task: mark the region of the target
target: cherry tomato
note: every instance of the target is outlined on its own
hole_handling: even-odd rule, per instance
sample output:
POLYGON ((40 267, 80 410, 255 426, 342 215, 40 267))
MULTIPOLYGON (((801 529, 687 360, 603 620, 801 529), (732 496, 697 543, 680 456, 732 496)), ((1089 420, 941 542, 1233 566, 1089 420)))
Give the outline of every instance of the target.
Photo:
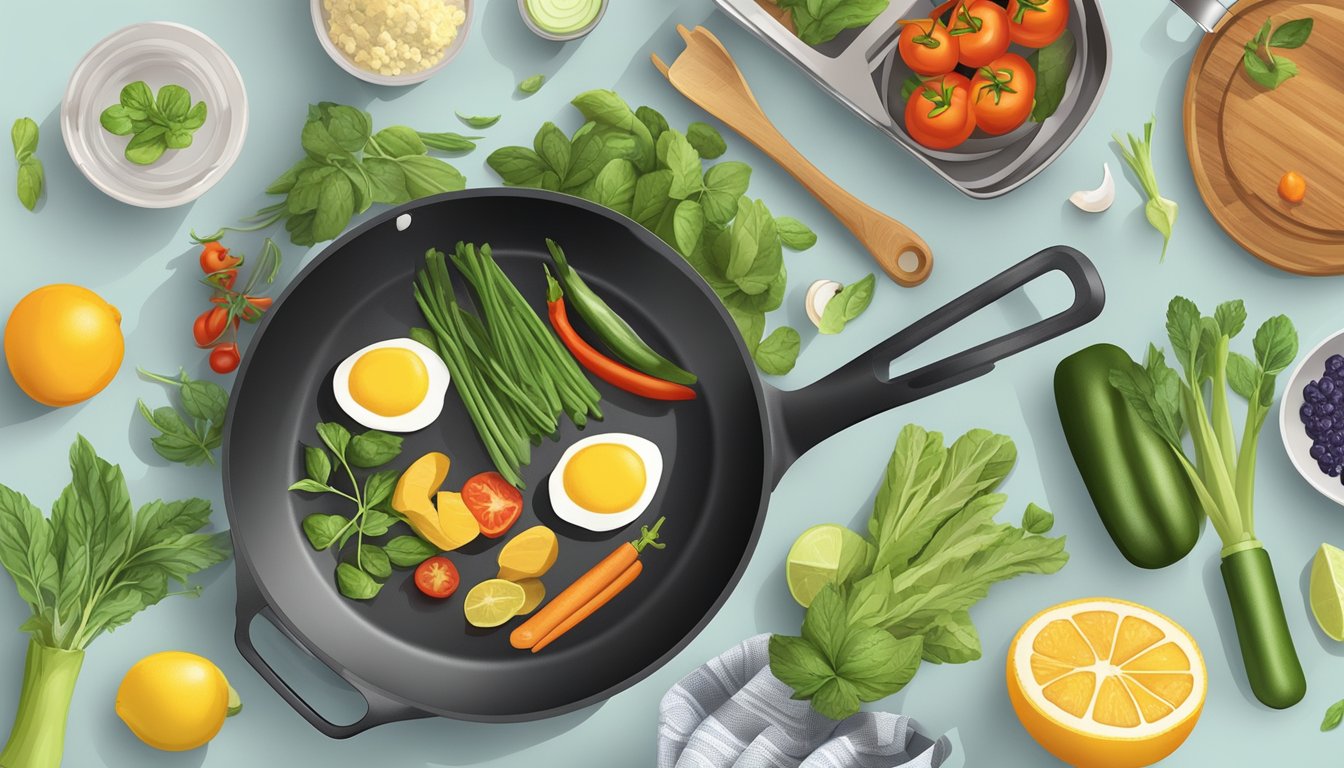
POLYGON ((519 518, 523 505, 520 492, 497 472, 485 472, 476 475, 467 480, 461 491, 462 500, 479 524, 482 534, 488 538, 498 538, 508 531, 519 518))
POLYGON ((902 59, 917 75, 934 76, 951 72, 957 66, 959 47, 957 39, 952 37, 942 23, 932 19, 902 21, 903 29, 899 39, 898 49, 902 59))
POLYGON ((442 599, 450 597, 456 590, 460 582, 460 578, 457 568, 448 558, 441 556, 435 556, 424 560, 414 571, 414 581, 419 590, 428 597, 442 599))
POLYGON ((1051 44, 1061 35, 1067 26, 1070 10, 1068 0, 1010 0, 1007 7, 1010 40, 1014 43, 1033 48, 1042 48, 1051 44))
POLYGON ((955 8, 949 34, 959 40, 959 61, 966 66, 977 68, 986 65, 1006 52, 1010 44, 1007 14, 1003 8, 990 0, 967 0, 955 8))
POLYGON ((1300 203, 1305 197, 1307 190, 1306 180, 1299 172, 1289 171, 1282 176, 1278 186, 1278 194, 1284 200, 1291 203, 1300 203))
POLYGON ((221 374, 230 373, 237 369, 240 362, 240 357, 237 344, 232 342, 216 345, 209 355, 209 365, 214 372, 221 374))
POLYGON ((980 68, 971 82, 971 98, 973 114, 979 128, 989 134, 998 135, 1014 130, 1026 121, 1033 108, 1036 83, 1035 74, 1027 61, 1018 54, 1008 53, 996 59, 987 66, 980 68))
POLYGON ((205 348, 210 347, 221 338, 227 328, 228 320, 228 311, 221 307, 214 307, 207 310, 197 317, 193 325, 193 336, 198 347, 205 348))
POLYGON ((204 244, 200 257, 200 265, 203 272, 208 275, 222 270, 229 269, 241 264, 242 260, 231 255, 228 250, 218 241, 212 241, 204 244))
POLYGON ((976 127, 975 117, 970 104, 970 82, 960 74, 952 73, 926 81, 912 93, 906 105, 905 120, 907 131, 916 142, 931 149, 950 149, 960 144, 968 138, 976 127))

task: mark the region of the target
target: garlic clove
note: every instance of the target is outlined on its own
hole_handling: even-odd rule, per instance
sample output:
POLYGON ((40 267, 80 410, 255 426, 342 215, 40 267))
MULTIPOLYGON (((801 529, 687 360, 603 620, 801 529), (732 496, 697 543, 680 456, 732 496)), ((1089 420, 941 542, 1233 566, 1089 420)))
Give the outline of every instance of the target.
POLYGON ((1107 210, 1113 204, 1115 197, 1115 184, 1107 162, 1103 166, 1104 175, 1100 186, 1094 190, 1078 191, 1069 196, 1069 201, 1081 210, 1090 213, 1099 213, 1107 210))
POLYGON ((815 281, 809 288, 806 295, 806 312, 809 319, 815 326, 820 327, 822 316, 829 301, 843 289, 843 285, 835 281, 823 279, 815 281))

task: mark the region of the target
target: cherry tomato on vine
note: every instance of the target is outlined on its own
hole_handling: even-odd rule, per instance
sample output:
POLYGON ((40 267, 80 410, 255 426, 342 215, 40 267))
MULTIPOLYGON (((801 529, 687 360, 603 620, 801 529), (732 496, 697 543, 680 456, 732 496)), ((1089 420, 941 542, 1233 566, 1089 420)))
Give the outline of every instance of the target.
POLYGON ((208 275, 206 279, 213 286, 225 290, 232 290, 237 280, 238 272, 237 268, 230 268, 208 275))
POLYGON ((970 85, 972 108, 977 125, 988 134, 997 135, 1012 131, 1024 123, 1032 112, 1036 84, 1036 76, 1029 63, 1020 55, 1009 53, 996 59, 988 65, 978 70, 970 85))
POLYGON ((422 593, 429 597, 443 599, 451 596, 456 590, 460 582, 460 576, 455 566, 448 558, 441 556, 433 556, 424 561, 415 569, 414 580, 416 585, 422 593))
POLYGON ((959 47, 957 39, 952 37, 942 23, 934 19, 902 20, 903 29, 898 42, 898 49, 902 59, 912 71, 921 76, 941 75, 952 71, 957 66, 959 47))
POLYGON ((233 268, 242 263, 242 260, 231 255, 226 247, 218 241, 212 241, 204 244, 200 257, 200 265, 203 272, 207 275, 224 270, 233 268))
POLYGON ((240 362, 240 357, 237 344, 230 342, 217 345, 211 352, 209 358, 209 365, 214 372, 221 374, 230 373, 237 369, 240 362))
POLYGON ((1008 27, 1008 16, 1004 8, 989 0, 968 0, 955 7, 949 34, 958 39, 960 63, 973 68, 984 66, 1005 53, 1011 43, 1008 27))
POLYGON ((1068 0, 1010 0, 1007 7, 1010 40, 1014 43, 1033 48, 1042 48, 1051 44, 1063 33, 1068 23, 1070 10, 1068 0))
POLYGON ((976 127, 975 117, 970 104, 970 82, 960 74, 952 73, 925 81, 912 93, 906 105, 905 120, 907 131, 916 142, 931 149, 950 149, 962 143, 969 137, 976 127))
POLYGON ((207 348, 219 341, 227 328, 229 311, 221 307, 214 307, 207 310, 197 317, 193 325, 193 336, 198 347, 207 348))

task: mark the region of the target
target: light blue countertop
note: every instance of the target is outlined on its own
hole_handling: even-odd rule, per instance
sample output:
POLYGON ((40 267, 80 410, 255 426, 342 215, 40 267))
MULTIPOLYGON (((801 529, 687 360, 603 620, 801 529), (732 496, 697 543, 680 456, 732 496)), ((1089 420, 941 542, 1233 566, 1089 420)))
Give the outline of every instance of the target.
MULTIPOLYGON (((0 193, 0 316, 39 284, 73 281, 94 289, 122 310, 127 362, 109 389, 84 405, 53 411, 35 405, 0 371, 0 481, 26 493, 46 509, 68 479, 64 456, 77 431, 125 469, 135 501, 196 495, 214 500, 216 525, 226 526, 217 469, 170 466, 154 455, 133 404, 138 397, 161 402, 166 393, 134 376, 134 369, 205 371, 188 330, 202 300, 186 231, 216 227, 264 204, 260 189, 295 159, 307 102, 329 100, 367 107, 378 123, 404 123, 426 130, 461 130, 452 112, 505 115, 476 152, 456 161, 473 187, 497 183, 483 160, 497 146, 528 143, 543 120, 576 126, 568 98, 593 87, 614 88, 631 102, 655 105, 675 126, 706 117, 665 83, 648 61, 652 51, 670 61, 681 48, 674 24, 705 24, 723 40, 783 133, 844 187, 922 232, 939 259, 931 280, 913 291, 881 279, 871 310, 839 337, 806 332, 798 367, 775 383, 790 389, 811 382, 952 297, 1044 246, 1062 242, 1086 252, 1102 271, 1110 301, 1099 321, 1010 360, 984 378, 858 425, 815 448, 789 471, 774 495, 756 555, 724 609, 682 653, 646 680, 602 705, 546 721, 517 725, 480 725, 436 719, 384 726, 348 741, 328 741, 286 706, 239 656, 232 642, 234 589, 232 565, 206 573, 203 598, 167 600, 92 646, 74 698, 65 765, 74 767, 301 766, 651 766, 658 704, 664 690, 696 665, 753 633, 797 630, 801 615, 784 588, 783 558, 796 534, 813 523, 865 517, 898 429, 910 420, 953 436, 975 426, 1006 432, 1016 440, 1021 459, 1007 486, 1015 510, 1034 500, 1054 510, 1072 559, 1059 576, 1022 578, 997 587, 974 611, 986 658, 960 667, 924 665, 908 689, 876 706, 913 715, 932 733, 957 729, 969 766, 1015 767, 1056 765, 1021 729, 1006 699, 1002 658, 1019 623, 1046 605, 1073 598, 1107 594, 1148 604, 1180 621, 1201 643, 1211 677, 1205 714, 1188 742, 1166 765, 1321 765, 1344 750, 1344 735, 1317 732, 1323 709, 1344 695, 1344 649, 1316 630, 1305 605, 1306 566, 1321 540, 1344 544, 1344 513, 1302 483, 1283 454, 1275 418, 1264 428, 1257 490, 1259 534, 1274 557, 1288 618, 1310 683, 1306 700, 1288 712, 1271 711, 1254 701, 1246 686, 1217 565, 1218 542, 1210 530, 1187 560, 1158 573, 1135 569, 1121 558, 1098 521, 1071 461, 1055 415, 1050 383, 1056 361, 1085 344, 1108 339, 1133 351, 1163 336, 1164 305, 1178 291, 1205 305, 1244 297, 1253 323, 1280 311, 1294 318, 1305 349, 1343 324, 1340 279, 1304 279, 1268 268, 1228 240, 1203 207, 1192 180, 1181 134, 1181 100, 1198 31, 1165 0, 1103 0, 1115 56, 1110 83, 1094 117, 1062 157, 1022 189, 992 202, 968 200, 804 79, 793 67, 703 1, 615 0, 597 30, 579 43, 547 44, 525 30, 513 0, 480 2, 463 54, 434 79, 416 88, 386 89, 358 82, 329 61, 313 35, 307 3, 243 0, 228 2, 82 1, 9 4, 0 39, 0 70, 7 73, 4 124, 25 113, 40 122, 49 192, 37 216, 23 210, 10 192, 0 193), (131 208, 107 198, 84 180, 63 151, 57 116, 67 77, 88 47, 121 25, 148 20, 180 21, 208 33, 230 53, 244 76, 252 110, 249 136, 241 159, 223 181, 195 204, 160 212, 131 208), (219 663, 247 704, 207 748, 180 754, 157 753, 140 744, 113 714, 114 693, 124 671, 143 655, 171 648, 201 653, 219 663), (1163 192, 1182 205, 1167 261, 1109 139, 1113 131, 1136 130, 1154 112, 1158 119, 1154 157, 1163 192), (1082 215, 1065 201, 1071 192, 1096 186, 1105 161, 1117 176, 1118 202, 1103 216, 1082 215), (514 86, 536 72, 549 76, 541 93, 522 101, 514 86)), ((786 256, 791 282, 784 310, 771 319, 807 329, 802 294, 814 279, 855 280, 875 267, 842 227, 784 173, 737 136, 728 133, 729 155, 755 167, 752 190, 777 213, 803 218, 821 235, 813 251, 786 256)), ((1062 280, 977 318, 912 356, 924 363, 1065 302, 1062 280)), ((12 722, 27 639, 16 630, 26 611, 5 578, 0 582, 0 697, 0 729, 12 722)), ((301 661, 280 662, 312 697, 354 715, 349 695, 301 661)), ((309 256, 290 246, 283 281, 309 256)), ((264 651, 286 655, 273 633, 257 638, 264 651)))

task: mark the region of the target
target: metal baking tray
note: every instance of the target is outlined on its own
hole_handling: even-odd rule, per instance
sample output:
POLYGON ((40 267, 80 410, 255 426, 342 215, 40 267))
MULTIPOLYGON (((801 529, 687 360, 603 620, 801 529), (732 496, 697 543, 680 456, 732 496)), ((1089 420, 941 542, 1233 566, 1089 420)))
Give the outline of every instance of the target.
POLYGON ((1069 25, 1076 42, 1075 59, 1063 100, 1054 114, 1041 124, 1029 123, 1008 134, 992 137, 979 132, 954 150, 936 151, 919 146, 905 131, 900 94, 903 82, 911 74, 896 51, 900 30, 899 20, 928 14, 938 3, 927 0, 893 0, 887 9, 868 26, 844 32, 833 40, 816 47, 804 43, 753 0, 716 0, 717 5, 729 16, 794 63, 829 94, 906 149, 954 187, 972 198, 992 198, 1013 190, 1046 168, 1072 141, 1093 113, 1108 80, 1111 63, 1110 41, 1098 0, 1073 0, 1069 25))

